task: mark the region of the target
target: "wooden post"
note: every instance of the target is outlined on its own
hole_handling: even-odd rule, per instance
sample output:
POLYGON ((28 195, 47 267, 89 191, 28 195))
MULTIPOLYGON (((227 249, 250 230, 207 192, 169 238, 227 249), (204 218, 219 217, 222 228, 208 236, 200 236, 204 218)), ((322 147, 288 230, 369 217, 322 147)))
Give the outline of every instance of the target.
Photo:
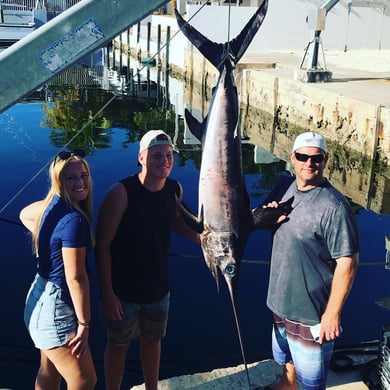
POLYGON ((127 29, 127 45, 126 52, 129 57, 131 55, 130 48, 130 29, 127 29))
POLYGON ((141 30, 141 26, 140 22, 138 22, 137 27, 137 41, 136 52, 136 56, 139 61, 141 61, 141 47, 140 40, 141 30))
POLYGON ((177 1, 175 0, 171 0, 170 5, 171 3, 171 13, 174 14, 174 9, 177 8, 177 1))
POLYGON ((165 69, 168 70, 169 70, 169 56, 170 38, 170 26, 167 26, 167 31, 166 44, 166 48, 165 65, 165 69))
POLYGON ((119 68, 121 72, 122 69, 122 50, 123 46, 122 35, 121 33, 119 37, 120 42, 119 59, 119 68))
POLYGON ((165 65, 165 109, 168 110, 170 109, 169 104, 169 57, 170 37, 170 26, 167 26, 166 48, 165 65))
POLYGON ((147 27, 147 58, 150 58, 150 48, 151 32, 151 22, 148 22, 147 27))
POLYGON ((157 37, 157 51, 158 61, 157 65, 160 69, 161 65, 161 58, 160 54, 161 46, 161 26, 162 25, 158 24, 157 37))

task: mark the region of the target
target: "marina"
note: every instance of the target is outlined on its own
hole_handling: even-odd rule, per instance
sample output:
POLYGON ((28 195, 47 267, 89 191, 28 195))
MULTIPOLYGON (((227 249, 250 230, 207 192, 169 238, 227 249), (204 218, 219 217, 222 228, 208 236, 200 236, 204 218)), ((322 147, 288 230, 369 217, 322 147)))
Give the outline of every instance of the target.
MULTIPOLYGON (((113 66, 59 71, 58 78, 52 78, 39 101, 23 101, 12 105, 0 115, 1 154, 3 158, 0 168, 3 179, 2 209, 0 215, 11 221, 16 221, 18 212, 23 205, 41 195, 48 184, 44 173, 34 177, 57 151, 72 139, 75 128, 84 128, 84 137, 76 138, 77 146, 86 149, 94 177, 95 212, 111 182, 136 170, 137 143, 144 129, 150 126, 167 126, 180 151, 173 174, 184 185, 186 202, 195 210, 197 202, 196 185, 198 179, 200 155, 199 145, 190 137, 183 119, 183 107, 189 107, 201 117, 207 110, 207 90, 188 84, 179 71, 175 78, 163 69, 141 65, 117 49, 110 52, 109 60, 113 66), (9 161, 14 161, 15 166, 9 171, 9 161), (79 87, 69 87, 76 82, 79 87), (93 112, 93 124, 89 123, 93 112)), ((181 389, 244 388, 245 376, 239 352, 229 299, 224 288, 218 294, 198 248, 175 237, 172 244, 172 304, 167 337, 164 341, 160 385, 163 390, 181 389)), ((389 234, 389 174, 387 166, 375 164, 361 152, 340 154, 340 144, 336 140, 330 151, 332 160, 337 162, 325 174, 355 204, 363 237, 361 263, 355 284, 343 316, 344 335, 338 341, 337 349, 345 346, 364 347, 361 342, 371 342, 369 360, 377 358, 379 341, 388 318, 387 298, 389 294, 387 274, 385 236, 389 234)), ((0 343, 0 388, 20 389, 29 388, 34 379, 38 360, 23 324, 22 313, 25 294, 34 273, 34 265, 25 233, 18 227, 4 222, 0 223, 3 258, 7 260, 7 266, 1 276, 1 297, 12 296, 12 301, 0 317, 4 326, 0 343)), ((328 51, 328 66, 332 69, 334 82, 308 85, 292 78, 300 52, 250 52, 243 58, 242 66, 262 77, 278 78, 281 87, 286 79, 293 88, 313 89, 313 96, 327 91, 330 100, 342 96, 356 98, 355 94, 373 103, 389 108, 389 95, 383 87, 389 79, 388 51, 361 51, 362 58, 352 56, 357 52, 328 51), (383 62, 380 70, 376 65, 383 62)), ((246 351, 254 386, 266 386, 276 380, 280 372, 270 357, 270 316, 264 305, 268 270, 270 237, 257 231, 250 238, 245 254, 239 289, 239 303, 246 351)), ((259 117, 257 110, 248 110, 242 125, 244 168, 252 204, 256 206, 270 190, 277 177, 285 171, 292 135, 300 129, 289 124, 288 131, 274 128, 272 118, 259 117), (257 123, 265 123, 261 132, 256 129, 257 123)), ((360 369, 351 370, 351 376, 333 370, 329 380, 329 389, 374 389, 377 369, 372 367, 371 387, 364 383, 368 377, 362 377, 360 369)), ((99 318, 97 287, 91 258, 94 295, 94 324, 91 342, 99 375, 98 390, 103 388, 101 383, 104 334, 99 318)), ((135 348, 129 355, 124 384, 129 388, 142 389, 142 377, 135 348)))

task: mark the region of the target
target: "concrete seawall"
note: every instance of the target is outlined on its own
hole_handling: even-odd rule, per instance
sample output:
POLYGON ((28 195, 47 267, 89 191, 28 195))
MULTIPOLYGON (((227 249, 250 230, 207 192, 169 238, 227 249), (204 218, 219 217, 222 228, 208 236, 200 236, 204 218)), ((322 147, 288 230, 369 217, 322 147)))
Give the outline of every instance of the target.
MULTIPOLYGON (((242 112, 250 110, 260 110, 272 116, 278 141, 274 145, 281 149, 275 154, 288 158, 287 152, 291 147, 287 140, 283 141, 283 135, 291 140, 295 134, 292 129, 312 130, 324 135, 327 139, 352 150, 360 152, 369 159, 380 158, 386 165, 390 164, 388 157, 390 153, 390 64, 387 70, 376 72, 375 60, 379 57, 390 61, 390 51, 357 51, 354 55, 359 62, 359 55, 372 57, 371 71, 364 69, 349 70, 339 64, 332 69, 334 82, 328 83, 305 83, 295 79, 294 74, 299 64, 299 54, 280 53, 248 53, 237 67, 236 74, 242 112), (354 82, 359 83, 360 88, 356 92, 354 82)), ((215 86, 219 73, 194 49, 185 52, 184 71, 185 77, 204 84, 202 88, 215 86)), ((242 121, 242 130, 251 137, 261 138, 261 120, 257 124, 243 116, 242 121)), ((269 148, 270 138, 256 144, 269 148)))

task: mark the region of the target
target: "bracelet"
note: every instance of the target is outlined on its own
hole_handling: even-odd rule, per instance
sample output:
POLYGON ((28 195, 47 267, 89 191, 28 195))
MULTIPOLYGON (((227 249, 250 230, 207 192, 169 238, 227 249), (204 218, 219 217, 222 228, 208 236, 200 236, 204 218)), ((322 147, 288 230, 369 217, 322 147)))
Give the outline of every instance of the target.
POLYGON ((78 320, 77 322, 79 323, 77 324, 86 328, 89 328, 90 324, 90 322, 82 322, 78 320))

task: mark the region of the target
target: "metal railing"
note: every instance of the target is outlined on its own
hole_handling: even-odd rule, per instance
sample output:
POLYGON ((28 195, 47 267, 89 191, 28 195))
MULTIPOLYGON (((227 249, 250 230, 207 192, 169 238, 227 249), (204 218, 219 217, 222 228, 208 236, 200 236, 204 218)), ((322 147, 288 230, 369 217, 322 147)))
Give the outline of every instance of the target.
POLYGON ((31 11, 36 8, 45 9, 49 11, 57 12, 61 12, 67 9, 81 1, 82 0, 1 0, 0 5, 3 10, 10 11, 31 11))

